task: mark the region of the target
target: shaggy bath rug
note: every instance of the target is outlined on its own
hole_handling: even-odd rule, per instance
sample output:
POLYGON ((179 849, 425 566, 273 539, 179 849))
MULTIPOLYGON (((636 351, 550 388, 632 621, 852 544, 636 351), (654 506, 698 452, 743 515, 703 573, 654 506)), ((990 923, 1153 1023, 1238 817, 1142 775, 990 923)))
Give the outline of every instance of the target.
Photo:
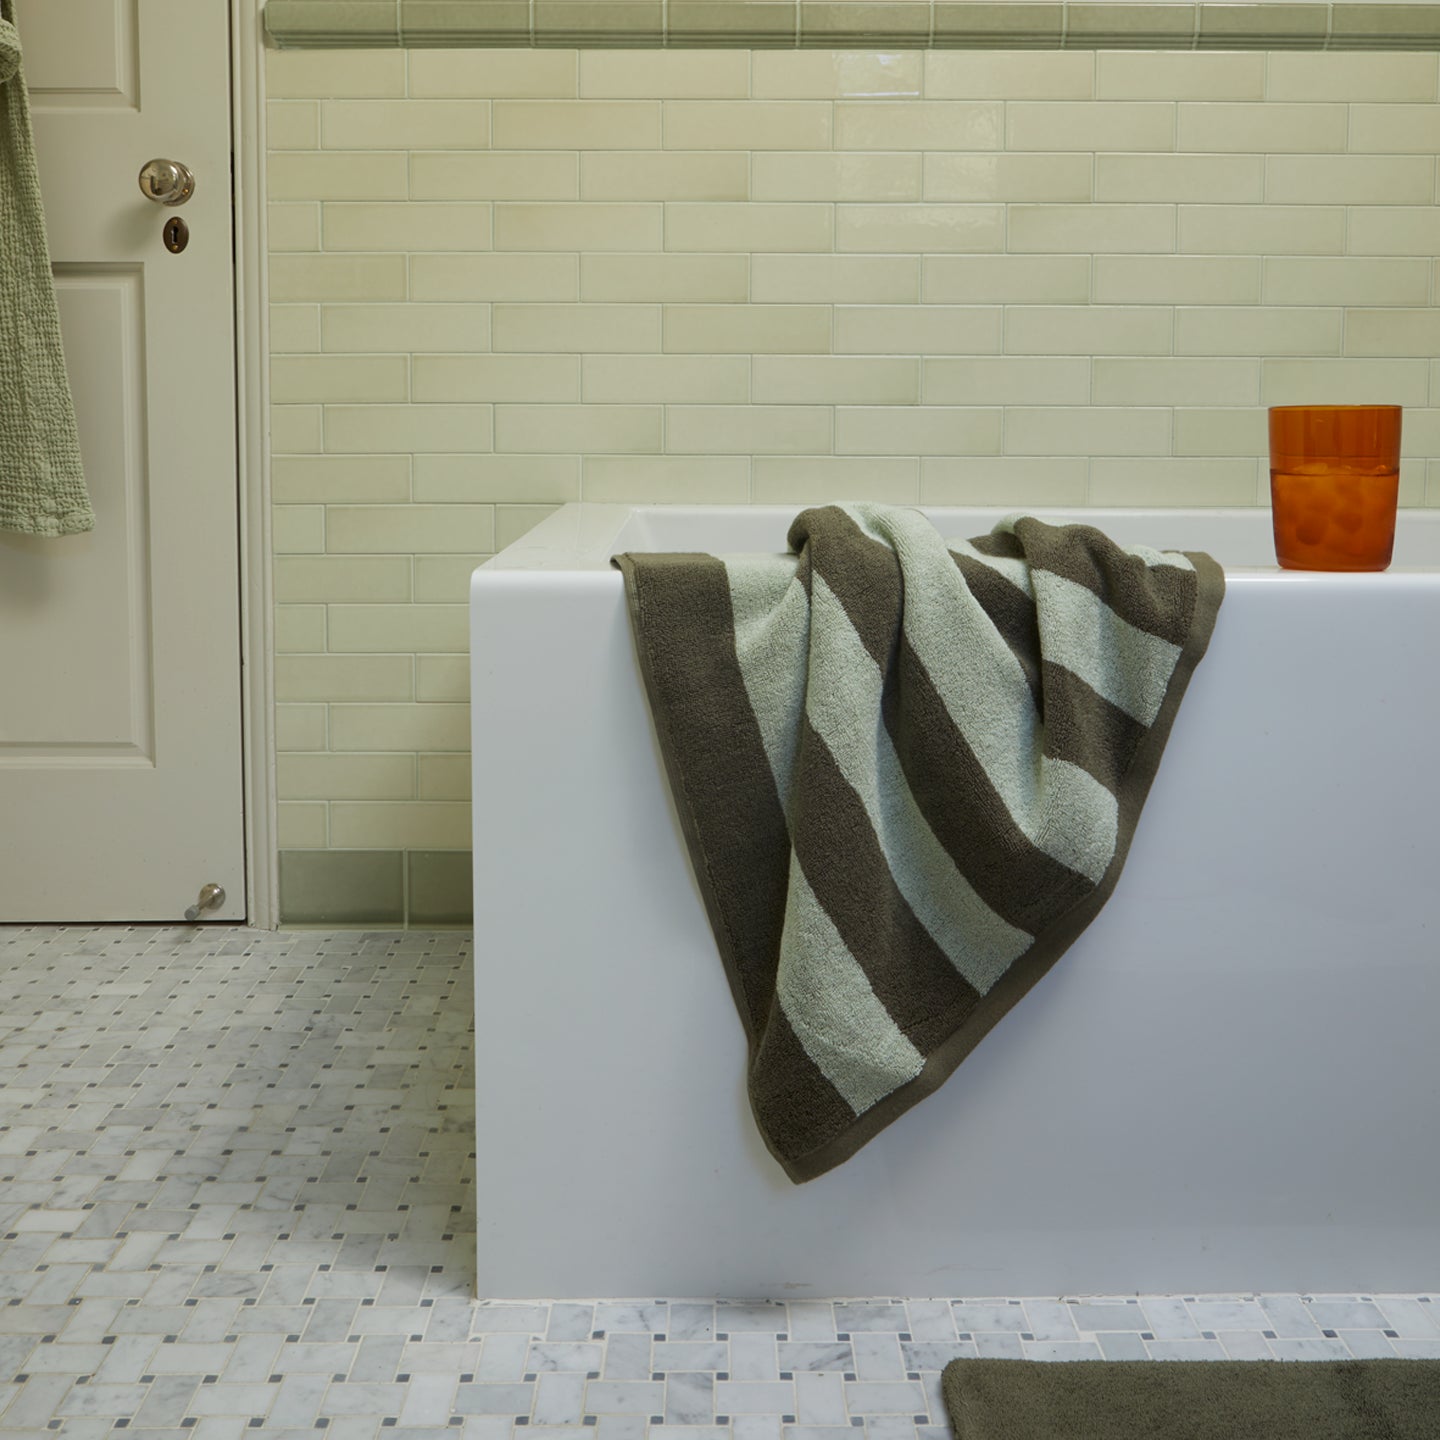
POLYGON ((1350 1361, 1140 1361, 1052 1363, 1010 1360, 960 1359, 949 1363, 942 1376, 943 1395, 958 1440, 1233 1440, 1434 1440, 1440 1433, 1440 1361, 1397 1359, 1350 1361))

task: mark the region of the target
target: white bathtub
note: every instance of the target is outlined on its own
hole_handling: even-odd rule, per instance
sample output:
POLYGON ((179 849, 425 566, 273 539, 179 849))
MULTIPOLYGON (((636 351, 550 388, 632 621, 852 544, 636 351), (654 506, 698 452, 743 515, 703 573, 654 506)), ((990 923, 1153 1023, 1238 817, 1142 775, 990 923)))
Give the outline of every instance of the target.
MULTIPOLYGON (((1322 576, 1274 570, 1267 511, 1082 513, 1123 542, 1208 550, 1226 565, 1229 589, 1210 648, 1185 699, 1116 893, 1089 930, 943 1086, 833 1173, 796 1188, 757 1138, 744 1091, 745 1044, 662 779, 612 553, 624 549, 780 550, 794 509, 569 505, 475 573, 472 589, 479 1293, 482 1297, 968 1295, 1224 1291, 1422 1291, 1440 1286, 1440 849, 1435 832, 1440 704, 1440 514, 1402 511, 1394 568, 1385 575, 1322 576)), ((983 534, 1002 511, 932 511, 946 535, 983 534)))

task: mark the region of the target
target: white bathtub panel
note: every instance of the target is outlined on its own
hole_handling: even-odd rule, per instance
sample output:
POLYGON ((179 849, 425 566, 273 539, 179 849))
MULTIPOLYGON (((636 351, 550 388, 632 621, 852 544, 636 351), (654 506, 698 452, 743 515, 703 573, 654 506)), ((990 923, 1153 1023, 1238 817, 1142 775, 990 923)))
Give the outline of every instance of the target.
POLYGON ((478 571, 474 591, 475 751, 493 757, 476 805, 479 1292, 482 1296, 970 1294, 1429 1289, 1440 1283, 1440 1156, 1431 1141, 1440 1093, 1440 968, 1433 959, 1431 746, 1439 689, 1426 659, 1440 624, 1440 577, 1237 576, 1184 706, 1115 896, 1089 930, 945 1085, 840 1168, 801 1188, 790 1185, 758 1139, 743 1091, 744 1042, 664 788, 615 573, 549 576, 478 571))

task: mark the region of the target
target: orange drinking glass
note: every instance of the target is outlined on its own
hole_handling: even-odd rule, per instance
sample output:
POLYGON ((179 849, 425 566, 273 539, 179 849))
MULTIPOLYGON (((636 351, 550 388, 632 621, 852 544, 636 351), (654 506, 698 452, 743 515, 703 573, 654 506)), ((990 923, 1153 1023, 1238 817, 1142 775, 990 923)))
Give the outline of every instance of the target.
POLYGON ((1402 407, 1395 405, 1303 405, 1273 407, 1268 411, 1272 513, 1277 560, 1282 568, 1323 571, 1384 571, 1392 558, 1397 502, 1402 407))

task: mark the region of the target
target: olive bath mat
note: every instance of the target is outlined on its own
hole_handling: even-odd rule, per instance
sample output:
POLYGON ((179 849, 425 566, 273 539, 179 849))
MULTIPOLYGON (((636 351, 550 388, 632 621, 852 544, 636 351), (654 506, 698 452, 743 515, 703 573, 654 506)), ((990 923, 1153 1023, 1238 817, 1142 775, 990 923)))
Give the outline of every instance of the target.
POLYGON ((1413 1440, 1434 1440, 1440 1433, 1440 1360, 1278 1361, 1105 1361, 1056 1363, 961 1358, 948 1364, 942 1376, 943 1394, 957 1440, 1413 1440))

